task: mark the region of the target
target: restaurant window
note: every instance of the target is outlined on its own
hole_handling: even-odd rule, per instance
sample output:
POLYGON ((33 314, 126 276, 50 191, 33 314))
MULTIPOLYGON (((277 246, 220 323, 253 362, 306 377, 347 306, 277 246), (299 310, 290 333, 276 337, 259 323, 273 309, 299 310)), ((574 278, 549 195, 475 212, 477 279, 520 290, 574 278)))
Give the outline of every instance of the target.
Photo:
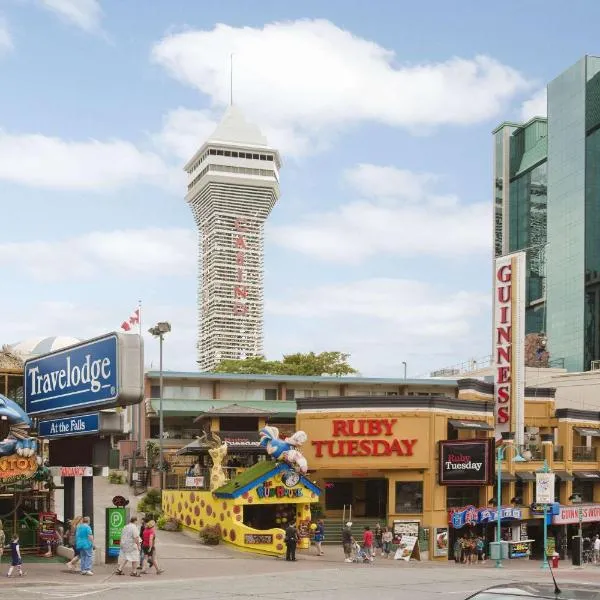
POLYGON ((423 482, 396 482, 395 509, 396 513, 421 513, 423 510, 423 482))
POLYGON ((353 498, 353 482, 347 481, 334 481, 332 482, 326 482, 325 501, 326 510, 340 510, 344 508, 344 506, 352 504, 353 498))
POLYGON ((275 388, 269 388, 264 390, 264 399, 267 401, 273 400, 277 400, 277 394, 278 390, 275 388))
POLYGON ((581 497, 581 502, 588 503, 593 502, 594 481, 581 481, 575 480, 573 483, 573 495, 577 495, 581 497))
POLYGON ((469 506, 479 506, 479 487, 461 487, 447 486, 447 507, 451 508, 469 506))

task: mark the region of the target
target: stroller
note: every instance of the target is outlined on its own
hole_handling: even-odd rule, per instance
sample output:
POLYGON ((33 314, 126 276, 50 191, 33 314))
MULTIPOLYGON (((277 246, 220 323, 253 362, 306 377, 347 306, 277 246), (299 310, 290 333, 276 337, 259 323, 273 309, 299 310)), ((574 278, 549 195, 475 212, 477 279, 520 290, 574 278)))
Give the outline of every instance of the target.
POLYGON ((352 562, 357 563, 372 563, 373 561, 372 557, 369 556, 365 550, 361 547, 359 543, 354 542, 352 549, 353 550, 352 555, 352 562))

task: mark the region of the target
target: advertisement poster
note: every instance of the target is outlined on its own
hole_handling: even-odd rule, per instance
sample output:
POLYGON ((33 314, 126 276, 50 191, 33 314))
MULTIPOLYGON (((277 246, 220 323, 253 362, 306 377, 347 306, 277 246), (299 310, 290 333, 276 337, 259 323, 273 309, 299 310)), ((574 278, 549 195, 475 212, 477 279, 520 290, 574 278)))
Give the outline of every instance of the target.
POLYGON ((204 477, 202 476, 186 476, 185 481, 185 485, 186 487, 203 488, 204 486, 204 477))
POLYGON ((57 517, 56 513, 39 513, 39 535, 41 539, 47 542, 56 540, 56 533, 57 517))
POLYGON ((409 561, 415 549, 416 544, 417 546, 418 537, 413 535, 404 535, 401 540, 400 544, 395 554, 394 559, 397 560, 402 560, 409 561))
POLYGON ((448 555, 448 530, 447 526, 442 528, 434 528, 434 557, 443 557, 448 555))
POLYGON ((544 473, 546 472, 536 472, 536 496, 535 503, 545 505, 551 504, 554 502, 555 486, 555 474, 552 472, 544 473))
POLYGON ((395 520, 393 523, 393 533, 394 537, 399 539, 405 536, 414 536, 418 538, 420 521, 403 521, 395 520))
POLYGON ((439 481, 440 485, 474 486, 493 485, 494 469, 494 453, 492 445, 495 441, 491 438, 479 440, 439 441, 439 481))
POLYGON ((106 508, 106 526, 107 538, 106 553, 108 557, 116 558, 119 554, 120 548, 121 533, 126 524, 127 519, 126 508, 106 508))

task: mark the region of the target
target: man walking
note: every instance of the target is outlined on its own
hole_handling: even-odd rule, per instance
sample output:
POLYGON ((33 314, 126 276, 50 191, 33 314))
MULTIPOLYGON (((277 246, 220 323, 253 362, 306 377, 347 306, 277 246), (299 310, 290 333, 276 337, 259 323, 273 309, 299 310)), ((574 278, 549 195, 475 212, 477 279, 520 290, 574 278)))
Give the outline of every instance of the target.
POLYGON ((345 562, 349 563, 353 562, 351 557, 352 553, 353 538, 351 529, 352 525, 352 522, 347 522, 345 527, 342 531, 342 539, 343 549, 345 557, 345 562))
POLYGON ((124 575, 123 570, 128 561, 131 563, 131 576, 140 576, 140 574, 136 569, 138 565, 141 545, 139 532, 137 526, 137 517, 132 517, 129 524, 124 527, 121 534, 120 549, 118 560, 118 567, 116 571, 116 575, 124 575))
POLYGON ((291 522, 288 526, 285 532, 286 554, 286 561, 296 561, 296 549, 298 541, 298 534, 295 523, 291 522))
POLYGON ((593 545, 593 559, 595 564, 597 564, 600 560, 600 535, 596 534, 593 545))

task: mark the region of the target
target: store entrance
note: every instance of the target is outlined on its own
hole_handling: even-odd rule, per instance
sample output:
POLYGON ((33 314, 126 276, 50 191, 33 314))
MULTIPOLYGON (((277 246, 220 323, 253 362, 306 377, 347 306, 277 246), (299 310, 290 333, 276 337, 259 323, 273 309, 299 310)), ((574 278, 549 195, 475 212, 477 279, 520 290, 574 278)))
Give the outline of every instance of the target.
POLYGON ((268 530, 276 528, 284 529, 291 523, 296 523, 296 505, 284 504, 270 504, 266 505, 253 505, 244 506, 243 520, 244 524, 251 528, 258 530, 268 530))
POLYGON ((335 513, 352 506, 352 518, 363 518, 386 519, 388 509, 388 487, 389 483, 387 479, 330 479, 325 481, 325 508, 328 514, 335 513))

